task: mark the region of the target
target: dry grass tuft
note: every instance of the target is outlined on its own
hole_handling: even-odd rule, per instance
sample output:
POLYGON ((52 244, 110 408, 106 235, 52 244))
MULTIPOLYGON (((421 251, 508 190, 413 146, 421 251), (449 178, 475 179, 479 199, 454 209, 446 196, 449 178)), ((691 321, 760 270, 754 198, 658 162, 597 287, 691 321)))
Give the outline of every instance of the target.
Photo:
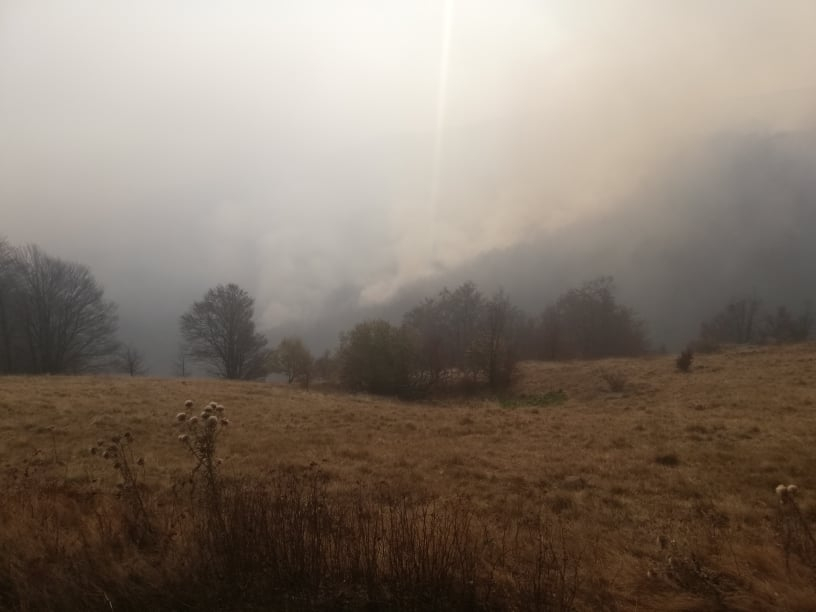
POLYGON ((658 464, 669 467, 675 467, 680 464, 680 460, 676 454, 672 453, 662 454, 656 456, 655 460, 658 464))
POLYGON ((609 390, 614 393, 620 393, 626 390, 628 381, 627 377, 622 372, 616 371, 605 371, 607 372, 602 372, 601 377, 603 381, 607 384, 609 390))

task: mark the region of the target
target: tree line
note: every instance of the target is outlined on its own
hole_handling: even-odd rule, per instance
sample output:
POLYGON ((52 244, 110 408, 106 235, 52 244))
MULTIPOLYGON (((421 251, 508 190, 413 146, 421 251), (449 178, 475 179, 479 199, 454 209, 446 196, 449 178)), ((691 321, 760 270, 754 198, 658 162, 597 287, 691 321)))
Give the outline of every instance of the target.
POLYGON ((649 343, 644 324, 631 309, 617 303, 613 278, 603 277, 567 291, 538 315, 531 317, 514 304, 503 290, 486 297, 471 281, 451 290, 445 289, 406 312, 399 327, 383 321, 363 322, 342 337, 335 355, 337 378, 346 388, 376 392, 386 391, 405 395, 422 394, 436 387, 483 384, 495 390, 511 384, 520 360, 591 358, 640 355, 649 351, 649 343))
POLYGON ((406 312, 399 325, 383 320, 367 320, 342 333, 337 347, 315 359, 299 337, 286 337, 274 348, 269 347, 266 337, 255 330, 253 297, 233 283, 212 288, 180 318, 180 331, 192 359, 206 366, 210 374, 224 378, 259 379, 273 372, 284 376, 288 382, 307 386, 314 378, 337 383, 347 390, 407 396, 421 395, 433 389, 454 384, 483 384, 496 389, 510 384, 520 359, 570 359, 644 354, 650 348, 644 324, 633 311, 617 302, 612 278, 600 278, 568 291, 533 319, 512 303, 504 290, 486 296, 470 281, 452 290, 445 289, 406 312))
MULTIPOLYGON (((592 359, 642 355, 652 350, 645 324, 633 309, 619 302, 613 278, 604 276, 568 290, 532 317, 517 307, 503 290, 485 296, 472 281, 425 299, 404 314, 399 325, 385 320, 365 320, 340 335, 338 346, 315 359, 300 338, 288 337, 272 348, 264 334, 256 331, 253 297, 244 289, 232 283, 211 288, 178 319, 182 342, 176 362, 176 376, 187 376, 193 363, 211 375, 227 379, 258 380, 276 372, 289 382, 308 386, 314 379, 339 385, 348 390, 406 396, 420 396, 434 389, 463 385, 485 385, 496 390, 511 383, 521 360, 592 359)), ((117 306, 105 294, 86 266, 52 257, 36 246, 13 247, 0 238, 0 373, 65 374, 111 371, 137 375, 147 372, 143 356, 132 344, 117 340, 117 306)), ((814 324, 809 306, 798 314, 785 307, 765 312, 757 298, 736 298, 702 324, 699 336, 691 345, 697 350, 712 350, 721 344, 756 342, 797 342, 809 338, 814 324)))
POLYGON ((701 350, 714 350, 724 344, 749 344, 792 343, 805 341, 810 337, 814 326, 814 318, 811 305, 806 302, 798 313, 784 305, 771 309, 764 308, 760 299, 755 296, 745 296, 730 300, 721 310, 701 325, 699 338, 690 345, 701 350))

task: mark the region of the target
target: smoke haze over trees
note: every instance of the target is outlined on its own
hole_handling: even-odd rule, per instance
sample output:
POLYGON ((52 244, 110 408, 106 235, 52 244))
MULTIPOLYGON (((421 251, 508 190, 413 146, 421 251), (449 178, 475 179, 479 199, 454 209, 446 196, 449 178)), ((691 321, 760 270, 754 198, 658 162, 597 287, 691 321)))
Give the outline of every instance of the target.
MULTIPOLYGON (((485 385, 494 392, 504 389, 513 381, 519 359, 589 359, 643 355, 652 350, 649 334, 638 312, 618 299, 613 277, 601 277, 569 289, 548 304, 537 304, 538 314, 524 313, 502 288, 487 298, 471 280, 426 298, 403 314, 400 326, 383 319, 368 319, 341 333, 334 353, 327 351, 316 361, 300 337, 284 337, 274 350, 267 348, 268 338, 255 330, 253 296, 234 283, 216 286, 188 308, 179 319, 181 337, 173 375, 184 377, 190 374, 189 361, 203 366, 208 374, 229 379, 249 380, 265 378, 271 373, 283 375, 287 382, 308 386, 315 374, 323 382, 337 382, 347 390, 416 398, 436 390, 453 390, 485 385)), ((87 267, 48 256, 35 245, 17 249, 0 239, 0 373, 73 374, 97 371, 121 372, 136 377, 148 372, 143 355, 131 342, 123 345, 116 340, 116 305, 106 299, 87 267)), ((808 303, 798 315, 782 304, 769 312, 755 296, 732 300, 700 325, 699 337, 688 345, 695 350, 716 350, 720 345, 756 342, 801 342, 809 338, 813 328, 813 313, 808 303)))
POLYGON ((614 276, 620 302, 636 311, 654 345, 680 350, 729 301, 754 294, 768 314, 785 305, 795 319, 816 296, 816 203, 816 82, 814 75, 816 4, 808 0, 687 3, 510 0, 455 3, 450 31, 443 32, 443 2, 330 4, 312 0, 235 6, 214 2, 187 12, 174 3, 133 3, 125 10, 97 1, 63 7, 11 0, 0 7, 0 231, 14 244, 39 244, 46 252, 87 265, 118 310, 122 338, 136 338, 152 374, 172 374, 178 361, 179 317, 205 288, 228 278, 256 297, 256 326, 275 346, 283 337, 299 336, 314 355, 336 346, 338 334, 364 320, 383 319, 395 326, 420 300, 471 279, 487 296, 503 288, 530 317, 589 279, 614 276))

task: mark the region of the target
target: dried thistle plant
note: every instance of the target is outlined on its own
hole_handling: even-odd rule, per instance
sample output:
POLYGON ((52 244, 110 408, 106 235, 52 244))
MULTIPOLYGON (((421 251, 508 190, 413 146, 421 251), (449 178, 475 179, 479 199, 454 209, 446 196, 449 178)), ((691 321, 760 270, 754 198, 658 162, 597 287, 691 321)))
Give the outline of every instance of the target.
POLYGON ((155 532, 149 516, 142 489, 142 484, 144 480, 144 457, 136 457, 133 451, 133 436, 129 431, 123 434, 114 436, 109 440, 99 439, 96 445, 90 448, 90 453, 108 462, 118 474, 121 480, 117 483, 117 495, 124 503, 126 510, 125 516, 129 532, 135 543, 144 544, 155 532), (141 468, 141 479, 139 472, 141 468))
POLYGON ((797 555, 805 563, 811 566, 816 565, 816 542, 806 521, 802 514, 796 499, 799 492, 798 486, 791 484, 779 484, 775 489, 779 502, 778 507, 777 526, 785 555, 786 565, 789 569, 789 558, 792 553, 797 555))
POLYGON ((187 413, 192 412, 193 404, 192 400, 188 400, 184 403, 187 411, 178 413, 176 417, 176 422, 181 432, 178 436, 179 440, 194 458, 195 464, 191 473, 191 480, 195 486, 196 479, 203 479, 206 494, 209 501, 211 509, 217 509, 219 497, 219 478, 218 471, 221 461, 216 455, 218 439, 231 422, 224 415, 225 410, 223 406, 214 402, 208 403, 198 415, 187 413))

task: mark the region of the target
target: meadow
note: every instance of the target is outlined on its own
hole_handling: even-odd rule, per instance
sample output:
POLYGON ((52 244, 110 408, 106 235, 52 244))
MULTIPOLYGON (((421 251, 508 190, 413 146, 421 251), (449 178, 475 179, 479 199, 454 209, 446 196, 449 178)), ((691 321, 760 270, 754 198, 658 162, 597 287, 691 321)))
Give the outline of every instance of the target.
POLYGON ((791 346, 743 347, 696 357, 690 374, 676 371, 673 356, 559 363, 523 363, 515 386, 500 396, 477 394, 411 402, 281 385, 210 380, 112 377, 0 377, 0 481, 5 493, 0 515, 0 609, 337 609, 816 610, 816 552, 810 532, 816 515, 816 344, 791 346), (223 405, 231 423, 219 433, 217 453, 221 486, 216 536, 206 510, 196 519, 196 497, 186 489, 194 462, 180 440, 176 416, 189 398, 198 409, 211 400, 223 405), (127 528, 120 472, 89 449, 128 432, 137 486, 150 518, 151 541, 135 540, 127 528), (797 485, 796 495, 776 495, 779 483, 797 485), (269 541, 251 558, 244 553, 267 537, 269 541))

